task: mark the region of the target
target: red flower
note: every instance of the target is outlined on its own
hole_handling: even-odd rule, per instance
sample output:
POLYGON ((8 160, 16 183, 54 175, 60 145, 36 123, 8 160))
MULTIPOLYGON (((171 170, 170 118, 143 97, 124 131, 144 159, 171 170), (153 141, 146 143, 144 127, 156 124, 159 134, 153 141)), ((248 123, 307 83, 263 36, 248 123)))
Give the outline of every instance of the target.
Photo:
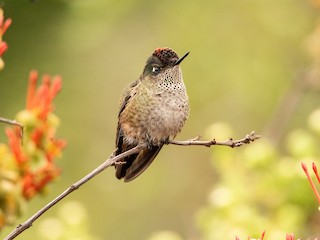
POLYGON ((287 234, 286 236, 286 240, 294 240, 294 235, 292 232, 291 234, 287 234))
MULTIPOLYGON (((317 199, 319 204, 320 204, 320 195, 308 171, 307 167, 305 163, 301 162, 301 165, 307 177, 313 191, 317 199)), ((312 165, 312 167, 314 172, 316 176, 319 183, 320 183, 320 179, 317 168, 314 162, 312 165)))

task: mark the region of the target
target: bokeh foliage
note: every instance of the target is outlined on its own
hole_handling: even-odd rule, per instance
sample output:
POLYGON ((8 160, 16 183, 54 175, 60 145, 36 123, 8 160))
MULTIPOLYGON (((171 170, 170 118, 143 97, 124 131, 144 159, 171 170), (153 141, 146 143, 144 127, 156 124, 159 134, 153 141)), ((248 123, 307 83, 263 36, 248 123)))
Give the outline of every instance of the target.
MULTIPOLYGON (((118 100, 122 87, 139 76, 146 59, 156 47, 171 47, 181 55, 188 51, 192 52, 182 66, 191 104, 191 116, 178 139, 189 138, 199 134, 208 138, 241 137, 252 130, 262 134, 271 120, 285 92, 289 91, 297 75, 311 66, 318 67, 316 59, 317 39, 311 45, 309 36, 316 29, 319 13, 316 1, 299 0, 295 1, 218 0, 212 1, 153 1, 53 0, 26 1, 2 0, 6 15, 14 21, 4 38, 11 46, 3 58, 7 67, 0 73, 0 116, 12 118, 24 103, 28 72, 34 68, 46 73, 63 75, 64 83, 62 94, 56 99, 57 112, 62 122, 60 134, 68 140, 69 145, 60 164, 63 171, 60 180, 53 185, 47 196, 30 201, 26 216, 30 215, 75 181, 106 159, 113 150, 118 107, 118 100)), ((301 159, 310 158, 319 161, 318 143, 319 137, 307 124, 310 114, 319 107, 319 97, 316 91, 302 92, 294 112, 282 129, 272 129, 282 133, 279 141, 273 140, 272 135, 242 149, 196 148, 165 147, 149 170, 134 182, 127 184, 117 181, 111 168, 70 196, 72 205, 64 207, 67 202, 51 210, 20 238, 49 239, 69 239, 81 235, 83 239, 156 239, 164 236, 168 239, 232 239, 236 235, 242 237, 257 235, 264 229, 275 239, 286 232, 294 232, 302 237, 312 236, 319 218, 311 191, 299 168, 301 159), (65 216, 73 215, 73 208, 80 209, 85 217, 71 228, 65 216), (50 230, 61 235, 48 234, 50 230)), ((5 134, 0 134, 1 143, 6 141, 5 134)))

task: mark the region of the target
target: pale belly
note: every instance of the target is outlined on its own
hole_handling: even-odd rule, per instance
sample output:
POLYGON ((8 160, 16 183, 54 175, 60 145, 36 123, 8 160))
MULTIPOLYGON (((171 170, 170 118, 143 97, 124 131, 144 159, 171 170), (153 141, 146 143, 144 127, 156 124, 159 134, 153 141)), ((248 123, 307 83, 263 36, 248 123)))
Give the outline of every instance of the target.
POLYGON ((189 113, 189 109, 188 102, 187 98, 168 98, 164 100, 162 98, 158 103, 156 108, 152 109, 150 112, 149 119, 147 128, 148 136, 153 143, 158 144, 165 141, 170 137, 175 137, 181 130, 184 124, 188 117, 189 113))
POLYGON ((154 95, 150 98, 147 94, 141 94, 137 100, 144 105, 139 105, 134 101, 129 104, 122 114, 120 124, 126 142, 130 144, 137 144, 140 142, 145 142, 152 145, 159 145, 167 140, 171 137, 175 137, 181 130, 189 114, 188 96, 182 92, 169 94, 161 94, 154 95))

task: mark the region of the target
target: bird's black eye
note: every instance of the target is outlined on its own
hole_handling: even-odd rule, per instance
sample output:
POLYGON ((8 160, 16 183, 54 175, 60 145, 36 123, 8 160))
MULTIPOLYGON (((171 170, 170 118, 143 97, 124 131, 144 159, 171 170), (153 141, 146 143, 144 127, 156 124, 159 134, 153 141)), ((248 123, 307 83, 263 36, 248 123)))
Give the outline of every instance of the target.
POLYGON ((156 75, 157 74, 160 72, 160 67, 158 67, 154 66, 152 69, 152 73, 156 75))

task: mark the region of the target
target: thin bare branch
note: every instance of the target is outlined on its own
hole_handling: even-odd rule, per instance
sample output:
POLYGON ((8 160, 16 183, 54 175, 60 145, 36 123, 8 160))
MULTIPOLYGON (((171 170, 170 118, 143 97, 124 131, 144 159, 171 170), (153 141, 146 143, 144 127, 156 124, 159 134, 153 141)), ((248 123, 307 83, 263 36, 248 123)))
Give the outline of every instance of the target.
MULTIPOLYGON (((28 228, 32 226, 33 222, 35 221, 42 215, 52 207, 68 195, 107 168, 116 164, 123 164, 120 160, 126 157, 136 153, 137 153, 148 146, 141 144, 119 155, 115 156, 115 150, 112 154, 106 161, 80 180, 73 184, 58 196, 23 223, 17 226, 4 240, 11 240, 19 235, 28 228)), ((244 144, 248 144, 253 141, 258 139, 262 136, 256 135, 253 131, 244 138, 239 140, 234 140, 230 139, 225 141, 218 141, 214 140, 208 141, 200 141, 199 138, 201 137, 196 137, 192 139, 184 141, 178 141, 170 140, 166 143, 169 144, 184 146, 196 145, 209 147, 213 145, 229 146, 233 148, 242 146, 244 144)))
POLYGON ((19 137, 23 138, 23 129, 24 129, 23 125, 15 120, 12 120, 0 117, 0 122, 7 123, 7 124, 14 125, 20 127, 21 133, 20 131, 21 136, 19 137))
POLYGON ((200 137, 196 137, 192 139, 184 141, 168 140, 167 144, 171 144, 175 145, 186 146, 194 145, 203 146, 209 147, 213 145, 227 146, 232 148, 239 147, 245 144, 248 144, 262 137, 260 135, 256 135, 254 131, 253 130, 250 134, 246 135, 246 137, 242 139, 236 140, 230 139, 223 141, 216 141, 215 139, 207 141, 199 141, 200 137))
POLYGON ((15 120, 12 120, 0 117, 0 122, 7 123, 7 124, 19 126, 20 128, 24 128, 22 127, 24 126, 15 120))
POLYGON ((35 221, 48 210, 68 195, 81 186, 97 175, 105 169, 113 165, 118 161, 123 158, 129 156, 138 152, 142 149, 146 147, 145 145, 139 145, 123 153, 116 156, 114 156, 114 151, 112 154, 106 161, 91 172, 83 178, 73 184, 67 189, 54 199, 23 223, 18 225, 4 240, 9 240, 13 239, 19 235, 24 231, 30 227, 31 227, 34 221, 35 221))

